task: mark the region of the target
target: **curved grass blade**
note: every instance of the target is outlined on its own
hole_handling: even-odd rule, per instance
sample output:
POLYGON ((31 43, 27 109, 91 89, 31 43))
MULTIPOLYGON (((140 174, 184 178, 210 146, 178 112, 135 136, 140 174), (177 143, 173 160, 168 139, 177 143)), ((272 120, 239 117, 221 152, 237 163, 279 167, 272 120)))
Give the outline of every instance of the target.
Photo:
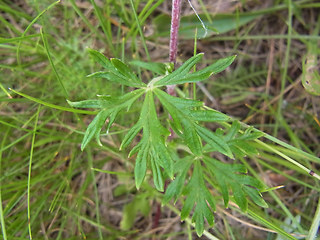
POLYGON ((54 109, 70 112, 84 114, 93 115, 97 114, 97 111, 93 111, 79 110, 71 108, 64 107, 57 105, 49 103, 46 102, 39 99, 35 98, 23 93, 17 91, 10 88, 9 89, 9 90, 17 94, 30 100, 40 104, 54 109))

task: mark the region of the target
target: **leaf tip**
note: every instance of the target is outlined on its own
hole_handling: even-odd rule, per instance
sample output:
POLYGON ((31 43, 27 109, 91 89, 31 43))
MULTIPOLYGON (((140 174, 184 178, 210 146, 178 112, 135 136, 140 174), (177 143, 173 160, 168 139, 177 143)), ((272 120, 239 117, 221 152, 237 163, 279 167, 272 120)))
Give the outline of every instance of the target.
POLYGON ((95 50, 87 46, 86 45, 86 50, 90 53, 94 52, 95 50))
POLYGON ((66 99, 66 102, 71 106, 72 106, 72 102, 70 100, 66 99))
POLYGON ((86 78, 89 78, 93 77, 94 73, 90 73, 92 74, 86 75, 86 78))
POLYGON ((141 183, 136 182, 136 188, 139 192, 141 185, 141 183))

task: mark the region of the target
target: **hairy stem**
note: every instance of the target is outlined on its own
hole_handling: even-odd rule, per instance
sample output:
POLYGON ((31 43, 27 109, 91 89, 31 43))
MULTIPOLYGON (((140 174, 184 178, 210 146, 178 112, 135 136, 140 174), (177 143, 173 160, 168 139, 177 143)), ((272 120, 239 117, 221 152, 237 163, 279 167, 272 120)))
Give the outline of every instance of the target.
MULTIPOLYGON (((182 0, 172 0, 172 6, 171 23, 170 40, 169 49, 170 47, 169 57, 169 61, 174 63, 175 65, 176 61, 178 46, 178 34, 180 22, 181 1, 182 0)), ((173 95, 175 95, 174 87, 176 86, 172 85, 169 85, 168 87, 167 85, 167 90, 168 94, 173 95)))
POLYGON ((172 8, 171 23, 170 42, 170 50, 169 61, 175 63, 176 63, 177 50, 178 46, 178 33, 180 22, 180 16, 181 4, 181 0, 172 0, 172 8))

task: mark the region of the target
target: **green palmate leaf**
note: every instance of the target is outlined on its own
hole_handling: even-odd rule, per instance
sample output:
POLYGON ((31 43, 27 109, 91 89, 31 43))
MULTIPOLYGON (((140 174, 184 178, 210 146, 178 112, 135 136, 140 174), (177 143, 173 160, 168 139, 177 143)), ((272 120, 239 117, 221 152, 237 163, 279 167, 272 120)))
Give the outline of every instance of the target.
POLYGON ((169 95, 161 90, 155 89, 154 91, 157 96, 163 105, 168 111, 172 117, 175 131, 182 136, 188 146, 193 153, 199 157, 202 153, 202 146, 201 141, 196 131, 195 126, 195 122, 192 118, 191 114, 192 108, 203 106, 203 102, 187 99, 177 98, 169 95))
POLYGON ((105 72, 96 72, 89 75, 86 77, 104 78, 108 79, 110 81, 125 85, 125 86, 134 87, 140 87, 140 84, 139 84, 132 82, 128 81, 128 79, 120 74, 119 73, 115 73, 107 71, 103 71, 105 72))
POLYGON ((199 71, 185 75, 185 76, 179 79, 175 79, 171 81, 170 80, 170 84, 180 84, 196 82, 203 81, 207 79, 213 74, 219 73, 220 72, 226 69, 234 60, 236 56, 232 56, 226 58, 220 59, 213 64, 199 71))
POLYGON ((87 100, 83 101, 75 102, 68 101, 69 105, 79 108, 98 108, 102 110, 100 111, 89 125, 87 129, 81 145, 82 151, 87 145, 92 138, 95 137, 99 145, 101 145, 100 138, 100 133, 102 128, 105 123, 106 119, 109 118, 109 121, 106 130, 108 131, 115 119, 117 115, 121 110, 125 109, 129 109, 134 102, 144 93, 144 90, 140 89, 133 91, 124 95, 120 97, 115 97, 113 98, 105 96, 99 96, 99 99, 95 100, 87 100))
POLYGON ((202 154, 202 145, 201 140, 199 136, 196 131, 193 123, 187 119, 181 119, 181 123, 182 123, 184 129, 183 134, 184 139, 191 151, 197 156, 203 155, 202 154))
POLYGON ((106 119, 111 115, 112 111, 108 110, 103 110, 101 111, 100 111, 89 125, 87 129, 84 137, 81 144, 81 148, 82 152, 83 150, 87 145, 92 138, 95 137, 96 140, 99 145, 102 145, 100 141, 100 133, 102 128, 105 123, 106 119))
POLYGON ((241 210, 246 211, 248 203, 246 197, 247 195, 257 204, 262 207, 267 207, 267 205, 264 200, 263 200, 259 191, 265 189, 262 183, 256 179, 250 176, 246 175, 246 169, 243 165, 237 164, 229 164, 223 163, 213 158, 205 157, 204 161, 210 173, 215 176, 216 180, 219 185, 224 201, 226 207, 228 207, 229 199, 229 193, 228 189, 231 188, 235 202, 239 206, 241 210))
POLYGON ((171 73, 173 68, 173 64, 169 63, 164 63, 148 62, 144 62, 136 60, 135 61, 131 61, 130 64, 135 66, 143 68, 152 72, 156 73, 160 75, 166 75, 167 73, 171 73))
POLYGON ((159 191, 163 191, 164 187, 163 174, 160 168, 163 168, 169 177, 173 178, 173 160, 165 144, 165 138, 171 133, 162 126, 158 119, 154 103, 152 91, 148 91, 146 95, 139 119, 135 126, 127 133, 121 145, 121 148, 128 146, 136 134, 142 129, 143 133, 141 140, 130 152, 129 156, 138 153, 137 155, 135 169, 135 175, 136 187, 139 189, 145 177, 146 171, 149 163, 153 174, 154 184, 159 191))
POLYGON ((197 71, 193 73, 189 73, 190 70, 192 66, 193 66, 201 59, 202 55, 199 54, 191 58, 184 64, 182 66, 172 73, 161 79, 154 84, 155 86, 159 86, 179 84, 189 83, 202 81, 207 79, 213 74, 219 73, 220 72, 227 68, 234 60, 236 56, 233 56, 217 60, 216 62, 209 66, 199 71, 197 71), (189 60, 193 60, 189 62, 188 63, 189 60))
POLYGON ((233 140, 229 142, 228 143, 228 144, 233 153, 238 157, 243 157, 249 155, 255 155, 259 153, 257 149, 248 142, 248 141, 233 140))
POLYGON ((194 213, 193 211, 192 221, 195 222, 196 228, 197 236, 201 236, 204 230, 204 218, 206 218, 208 222, 212 227, 214 220, 213 211, 215 211, 215 204, 214 199, 212 195, 209 191, 205 183, 203 175, 201 163, 196 159, 194 162, 194 168, 192 176, 184 191, 182 193, 186 195, 186 199, 181 212, 181 219, 183 220, 188 217, 195 204, 194 213))
MULTIPOLYGON (((221 129, 217 129, 216 133, 215 134, 219 139, 223 139, 223 142, 226 143, 231 150, 234 155, 238 157, 242 157, 247 155, 251 155, 258 154, 258 151, 250 142, 264 135, 263 133, 255 131, 253 131, 253 128, 249 128, 244 131, 244 133, 240 133, 240 129, 241 127, 239 122, 237 121, 233 121, 232 125, 226 134, 224 136, 224 131, 221 129)), ((204 152, 209 152, 216 151, 216 146, 207 144, 204 148, 204 152)))
POLYGON ((214 151, 218 151, 228 156, 229 157, 234 158, 231 150, 226 142, 223 137, 218 136, 214 133, 207 129, 198 125, 197 121, 217 122, 226 121, 230 119, 230 118, 223 114, 213 110, 198 109, 203 106, 202 102, 189 99, 185 99, 174 97, 158 89, 154 89, 155 94, 163 105, 168 111, 172 117, 173 121, 173 130, 180 134, 185 141, 188 146, 193 153, 198 156, 202 155, 202 146, 201 139, 207 142, 210 146, 214 147, 214 151))
POLYGON ((181 78, 185 76, 195 64, 199 62, 203 56, 203 53, 200 53, 190 58, 176 70, 170 74, 161 79, 154 84, 154 86, 162 86, 174 84, 170 82, 176 81, 181 78))
MULTIPOLYGON (((95 100, 88 100, 76 102, 67 101, 71 106, 79 108, 96 108, 100 111, 89 125, 82 142, 82 151, 93 137, 100 144, 100 132, 108 118, 107 132, 115 120, 119 112, 130 108, 139 97, 145 94, 138 121, 132 126, 123 139, 120 150, 128 147, 138 134, 140 141, 129 151, 129 157, 136 155, 134 172, 136 188, 140 188, 146 176, 147 170, 151 170, 155 188, 160 191, 164 191, 164 180, 167 175, 171 178, 175 175, 175 179, 169 184, 163 199, 164 205, 172 199, 176 202, 179 197, 185 195, 185 200, 181 213, 182 221, 193 211, 192 219, 196 227, 196 231, 199 236, 203 233, 205 218, 211 226, 214 221, 213 212, 215 208, 214 198, 206 186, 205 177, 215 178, 223 197, 225 205, 227 208, 232 189, 232 198, 243 211, 247 210, 248 203, 247 196, 251 198, 253 202, 262 207, 267 207, 259 192, 263 187, 259 181, 247 175, 244 166, 237 164, 226 164, 204 155, 205 152, 219 152, 231 158, 244 155, 257 153, 256 148, 248 143, 262 136, 262 134, 249 128, 242 133, 239 121, 234 121, 230 128, 218 129, 214 132, 202 126, 200 122, 213 122, 222 123, 230 120, 229 116, 204 106, 203 102, 194 100, 174 97, 158 88, 167 85, 188 83, 202 81, 214 74, 222 71, 234 61, 235 56, 228 57, 217 61, 213 64, 199 71, 190 73, 191 68, 202 59, 203 54, 198 54, 185 62, 180 68, 172 72, 172 65, 147 63, 135 61, 133 65, 144 68, 160 75, 153 78, 147 86, 135 75, 127 65, 118 59, 108 59, 102 54, 89 48, 90 55, 105 68, 105 71, 94 73, 88 76, 106 78, 111 81, 138 89, 119 97, 100 96, 95 100), (169 112, 172 118, 170 122, 173 130, 181 137, 192 153, 174 163, 173 158, 179 158, 166 146, 166 140, 171 131, 163 127, 157 115, 154 99, 154 93, 159 100, 165 110, 169 112), (188 174, 192 171, 190 179, 188 174), (203 142, 207 143, 204 147, 203 142)), ((129 214, 123 220, 121 228, 129 229, 133 222, 128 220, 129 214)), ((138 210, 130 211, 128 204, 127 213, 135 215, 138 210)), ((141 206, 136 202, 129 207, 141 206)))
POLYGON ((134 138, 141 130, 143 126, 143 122, 141 121, 139 121, 132 127, 131 128, 125 136, 121 144, 120 149, 121 150, 125 148, 131 143, 134 138))
POLYGON ((241 127, 240 123, 237 121, 233 121, 231 126, 229 130, 225 136, 224 137, 225 141, 229 141, 233 139, 238 134, 241 127))
POLYGON ((89 48, 89 53, 94 59, 96 61, 105 68, 108 70, 106 71, 102 71, 90 74, 88 77, 105 78, 109 80, 110 81, 119 83, 127 86, 134 87, 142 87, 146 86, 132 71, 129 67, 120 60, 114 58, 110 60, 107 58, 102 54, 94 50, 90 49, 89 48))
POLYGON ((168 186, 165 193, 163 200, 163 204, 167 204, 173 198, 175 203, 178 199, 178 198, 182 193, 184 186, 186 177, 188 172, 190 168, 193 163, 193 157, 187 156, 189 157, 182 158, 175 162, 174 167, 174 173, 176 173, 176 177, 175 178, 168 186))
POLYGON ((252 127, 250 127, 245 130, 244 134, 243 134, 239 137, 238 138, 238 139, 250 141, 248 140, 254 140, 258 138, 262 137, 266 134, 265 133, 258 131, 254 130, 254 128, 252 127))
POLYGON ((234 121, 229 131, 230 132, 226 134, 225 139, 233 152, 238 156, 242 157, 247 155, 251 155, 258 154, 258 150, 251 144, 250 145, 250 141, 256 140, 256 139, 261 137, 265 134, 264 133, 258 132, 254 132, 252 127, 246 129, 244 133, 240 134, 239 129, 240 131, 240 124, 238 121, 234 121))
POLYGON ((217 151, 231 158, 234 158, 231 150, 227 143, 227 142, 224 141, 224 139, 217 135, 213 132, 209 130, 208 129, 198 125, 196 125, 196 130, 199 135, 203 140, 207 142, 207 144, 211 146, 214 151, 217 151))
POLYGON ((213 122, 223 122, 230 121, 231 118, 228 116, 220 112, 210 109, 205 111, 201 110, 194 110, 191 112, 190 113, 191 117, 196 121, 213 122))
POLYGON ((112 68, 112 64, 111 64, 110 60, 101 53, 93 49, 88 48, 88 51, 91 57, 102 66, 107 69, 111 69, 112 68))
POLYGON ((235 55, 224 58, 220 59, 219 59, 212 64, 205 68, 200 70, 201 71, 197 71, 193 73, 192 73, 195 77, 197 73, 199 75, 206 73, 215 74, 220 72, 224 70, 229 66, 232 64, 236 57, 236 55, 235 55))
POLYGON ((259 191, 256 190, 256 189, 249 186, 244 185, 243 188, 243 189, 248 196, 253 200, 253 202, 259 206, 263 207, 264 208, 268 208, 268 204, 264 201, 259 191))
MULTIPOLYGON (((136 159, 135 167, 134 172, 135 178, 135 182, 137 189, 139 189, 145 177, 146 172, 147 168, 147 161, 149 157, 150 145, 146 138, 145 138, 141 140, 140 144, 138 144, 136 148, 132 149, 138 151, 138 153, 136 159)), ((161 189, 161 186, 157 186, 157 187, 161 189)), ((136 152, 134 151, 130 152, 132 153, 136 152)))
POLYGON ((142 83, 140 79, 135 75, 129 67, 120 60, 115 58, 112 58, 111 61, 112 64, 119 73, 125 77, 131 82, 136 82, 134 83, 140 84, 142 83))
POLYGON ((98 95, 99 99, 93 100, 85 100, 76 102, 72 102, 68 100, 67 101, 70 106, 78 108, 91 108, 108 109, 121 107, 122 108, 126 107, 130 107, 134 101, 136 101, 145 91, 142 89, 138 89, 119 97, 114 97, 102 95, 98 95))

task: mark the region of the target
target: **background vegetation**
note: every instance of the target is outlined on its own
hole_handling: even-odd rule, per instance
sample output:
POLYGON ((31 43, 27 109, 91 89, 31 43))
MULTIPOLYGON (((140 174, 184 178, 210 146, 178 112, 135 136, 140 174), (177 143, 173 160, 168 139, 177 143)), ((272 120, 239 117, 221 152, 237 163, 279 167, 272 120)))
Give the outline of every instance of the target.
MULTIPOLYGON (((118 151, 123 136, 128 130, 136 112, 133 106, 131 114, 120 117, 111 132, 101 138, 103 147, 93 142, 81 153, 80 146, 86 126, 93 119, 92 115, 78 113, 67 105, 66 98, 74 101, 93 98, 98 94, 120 95, 124 90, 103 79, 87 79, 86 75, 100 69, 89 56, 86 47, 97 49, 108 57, 118 57, 126 62, 137 60, 167 62, 169 53, 170 1, 158 0, 142 0, 138 1, 118 0, 91 1, 69 0, 58 2, 46 0, 0 0, 0 135, 0 219, 3 239, 26 239, 31 231, 34 239, 198 239, 189 218, 181 224, 179 213, 180 203, 160 206, 162 195, 146 182, 138 192, 135 188, 133 174, 134 159, 127 159, 128 151, 118 151), (11 92, 8 87, 33 97, 34 101, 11 92), (136 12, 140 25, 135 21, 136 12)), ((261 209, 252 205, 247 213, 243 213, 233 204, 226 210, 222 202, 218 205, 213 229, 209 227, 201 239, 285 239, 278 233, 283 231, 298 239, 311 238, 310 230, 316 232, 318 227, 315 215, 319 196, 319 181, 272 151, 270 147, 290 157, 316 172, 319 167, 320 146, 319 97, 309 94, 300 83, 311 73, 304 68, 306 61, 312 57, 319 59, 320 2, 304 0, 299 1, 289 0, 259 1, 252 0, 232 1, 198 0, 192 2, 208 29, 208 35, 203 39, 204 32, 188 2, 184 0, 178 60, 179 65, 194 54, 194 29, 198 28, 197 52, 205 52, 203 66, 219 58, 238 54, 235 63, 226 71, 197 86, 197 98, 204 101, 207 105, 268 133, 306 153, 274 144, 268 141, 258 156, 240 159, 248 169, 250 174, 264 181, 268 187, 285 186, 263 194, 265 200, 269 205, 269 209, 261 209)), ((181 94, 189 95, 190 86, 186 85, 181 89, 181 94)), ((141 74, 142 79, 150 79, 149 75, 141 74)), ((313 69, 319 70, 319 65, 315 65, 313 69)))

